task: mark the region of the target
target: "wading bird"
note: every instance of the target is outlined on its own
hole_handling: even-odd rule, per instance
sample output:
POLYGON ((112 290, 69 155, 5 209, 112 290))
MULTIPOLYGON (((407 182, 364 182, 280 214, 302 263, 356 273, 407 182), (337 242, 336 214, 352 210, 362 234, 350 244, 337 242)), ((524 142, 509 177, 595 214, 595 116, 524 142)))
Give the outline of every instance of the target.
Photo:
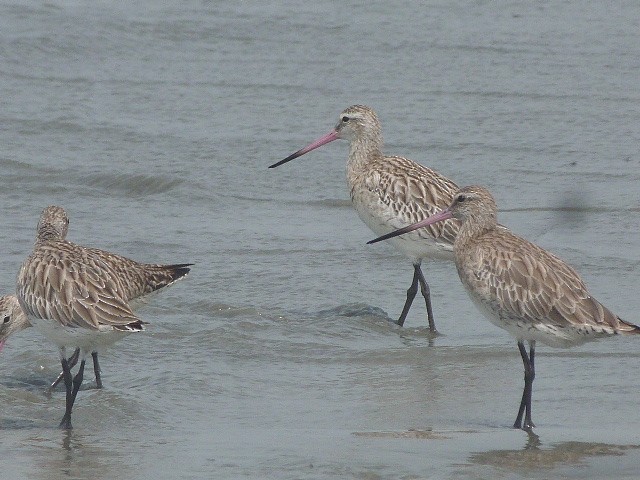
POLYGON ((142 331, 145 323, 134 314, 130 301, 148 294, 179 279, 189 272, 188 264, 173 265, 169 266, 144 264, 101 250, 81 246, 65 240, 69 222, 66 212, 61 207, 51 206, 44 209, 39 221, 36 240, 33 251, 23 263, 17 278, 16 293, 20 306, 33 326, 58 346, 66 391, 66 410, 59 427, 70 429, 72 408, 83 378, 86 353, 92 353, 98 382, 99 368, 97 361, 97 352, 130 333, 142 331), (80 366, 76 375, 72 379, 70 362, 66 354, 66 347, 79 348, 80 366), (168 281, 166 275, 172 276, 174 280, 168 281))
POLYGON ((424 220, 368 242, 373 243, 407 233, 452 218, 460 220, 461 226, 454 244, 455 262, 460 279, 473 302, 492 323, 506 330, 516 338, 524 366, 524 389, 514 427, 529 431, 535 426, 531 418, 532 387, 535 376, 534 356, 536 341, 552 347, 566 348, 604 337, 620 334, 639 334, 640 327, 621 319, 592 297, 577 272, 559 258, 536 245, 498 226, 496 204, 490 192, 482 187, 470 186, 462 189, 456 194, 450 206, 443 211, 424 220), (525 340, 531 345, 527 354, 525 340))
MULTIPOLYGON (((383 142, 380 123, 375 112, 367 106, 353 105, 344 110, 339 117, 338 123, 332 131, 284 159, 270 166, 274 168, 301 156, 321 146, 338 139, 348 140, 350 144, 347 166, 347 182, 352 202, 361 220, 379 236, 423 219, 449 205, 458 188, 455 183, 431 169, 406 158, 395 156, 385 156, 382 151, 383 142)), ((430 296, 430 289, 421 269, 421 262, 428 258, 453 260, 452 247, 458 228, 458 221, 451 220, 391 241, 393 245, 412 261, 414 269, 413 279, 402 311, 396 323, 402 327, 417 292, 419 285, 426 304, 429 327, 432 332, 436 331, 430 296)))

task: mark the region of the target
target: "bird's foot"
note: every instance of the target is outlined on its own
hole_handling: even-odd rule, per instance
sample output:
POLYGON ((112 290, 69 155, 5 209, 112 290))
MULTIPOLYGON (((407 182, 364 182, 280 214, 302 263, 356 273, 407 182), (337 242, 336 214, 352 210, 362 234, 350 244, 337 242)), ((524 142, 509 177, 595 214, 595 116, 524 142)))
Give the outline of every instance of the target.
POLYGON ((71 422, 71 416, 67 414, 65 414, 59 425, 59 428, 62 429, 70 430, 73 428, 71 422))

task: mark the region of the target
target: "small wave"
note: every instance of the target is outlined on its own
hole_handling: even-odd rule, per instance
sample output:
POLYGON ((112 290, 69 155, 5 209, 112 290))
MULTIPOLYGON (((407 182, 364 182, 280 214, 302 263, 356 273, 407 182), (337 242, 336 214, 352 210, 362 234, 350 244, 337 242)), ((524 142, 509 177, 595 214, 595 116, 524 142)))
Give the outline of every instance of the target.
POLYGON ((38 429, 43 428, 41 424, 31 419, 21 418, 0 418, 0 430, 21 430, 38 429))
POLYGON ((83 182, 87 185, 111 191, 123 192, 131 196, 156 194, 168 192, 183 184, 185 180, 160 176, 155 176, 138 174, 134 175, 126 174, 93 174, 83 178, 83 182))
POLYGON ((444 433, 434 431, 431 429, 424 429, 420 430, 411 429, 404 431, 357 431, 352 433, 353 435, 358 437, 390 439, 410 439, 433 440, 444 440, 449 439, 452 437, 444 433))
MULTIPOLYGON (((342 199, 329 198, 325 199, 318 199, 314 200, 302 199, 291 199, 278 202, 281 205, 286 205, 293 206, 304 205, 329 208, 352 208, 352 202, 347 199, 342 199)), ((235 200, 265 203, 270 203, 274 201, 272 197, 251 197, 244 195, 228 195, 228 197, 235 200)))
POLYGON ((18 375, 6 377, 3 380, 2 386, 11 389, 16 389, 18 397, 26 398, 33 394, 42 394, 55 378, 55 376, 48 381, 46 377, 40 372, 36 374, 32 373, 27 375, 18 375))
POLYGON ((321 318, 340 316, 338 317, 371 317, 388 320, 390 318, 385 311, 377 307, 362 303, 355 303, 351 304, 347 304, 320 311, 316 315, 321 318))
POLYGON ((227 318, 234 318, 243 316, 259 318, 263 315, 255 307, 249 306, 245 306, 231 305, 226 303, 204 300, 189 303, 189 308, 191 312, 209 316, 227 318))

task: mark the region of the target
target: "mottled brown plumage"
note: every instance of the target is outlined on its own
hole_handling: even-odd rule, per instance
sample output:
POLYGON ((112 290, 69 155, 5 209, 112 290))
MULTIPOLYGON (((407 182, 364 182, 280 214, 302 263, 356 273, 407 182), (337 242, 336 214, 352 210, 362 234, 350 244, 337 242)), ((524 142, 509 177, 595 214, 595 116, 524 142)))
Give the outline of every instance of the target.
MULTIPOLYGON (((98 255, 106 256, 111 264, 117 266, 113 269, 123 281, 124 295, 131 309, 135 310, 143 304, 147 303, 152 295, 161 289, 171 285, 185 276, 190 271, 188 264, 167 265, 147 264, 141 264, 126 258, 96 249, 86 249, 92 250, 98 255)), ((0 296, 0 320, 5 320, 0 325, 0 350, 9 336, 31 326, 15 295, 0 296)), ((99 367, 97 363, 97 351, 93 351, 92 355, 94 359, 94 366, 97 387, 102 389, 102 384, 99 367)), ((77 361, 80 353, 78 348, 70 358, 69 363, 72 368, 77 361)), ((62 372, 46 391, 51 391, 62 379, 62 372)))
MULTIPOLYGON (((383 145, 380 123, 376 114, 370 107, 354 104, 343 111, 335 128, 328 134, 272 166, 276 167, 336 139, 345 139, 351 142, 347 164, 347 181, 352 202, 361 220, 378 235, 384 234, 419 221, 444 208, 449 204, 458 188, 455 183, 431 169, 406 158, 395 156, 385 156, 382 151, 383 145)), ((418 287, 419 282, 426 302, 430 329, 436 331, 431 308, 429 288, 420 268, 423 259, 434 258, 452 260, 452 245, 459 226, 457 220, 451 220, 393 240, 394 246, 410 258, 414 266, 414 276, 403 311, 397 323, 403 324, 418 287)))
POLYGON ((172 283, 189 272, 188 264, 172 265, 143 264, 102 250, 80 246, 66 240, 69 220, 63 209, 54 205, 44 209, 39 222, 36 240, 33 251, 24 262, 18 275, 16 289, 18 300, 30 323, 59 347, 67 394, 67 410, 60 426, 70 428, 71 407, 82 379, 86 352, 92 352, 97 377, 99 373, 97 363, 97 350, 114 342, 129 333, 143 330, 145 323, 133 313, 131 302, 172 283), (80 348, 81 366, 72 387, 69 362, 64 351, 66 347, 80 348))
POLYGON ((458 194, 451 207, 452 214, 464 221, 454 245, 456 264, 460 278, 472 299, 484 309, 492 322, 506 329, 519 340, 539 341, 553 347, 567 347, 581 344, 597 337, 623 333, 639 333, 639 327, 622 320, 591 296, 585 284, 575 270, 555 255, 505 229, 496 228, 496 207, 492 195, 483 187, 467 187, 459 192, 465 200, 461 202, 458 194))
POLYGON ((532 385, 535 374, 534 361, 535 345, 537 341, 553 347, 568 347, 606 336, 640 333, 640 327, 623 320, 591 296, 586 286, 575 270, 553 254, 499 226, 497 222, 497 208, 491 193, 483 187, 471 186, 462 189, 456 194, 450 206, 442 212, 422 221, 378 238, 373 242, 399 235, 451 218, 456 218, 462 222, 454 244, 455 261, 459 276, 470 297, 491 322, 507 331, 517 339, 525 369, 525 387, 519 411, 514 427, 530 429, 534 426, 531 420, 531 405, 532 385), (526 352, 524 341, 530 342, 530 352, 526 352), (524 424, 521 417, 526 409, 524 424))
POLYGON ((140 263, 119 255, 96 249, 81 246, 65 240, 68 227, 68 218, 62 208, 52 206, 43 211, 33 252, 23 264, 18 277, 17 290, 21 305, 29 317, 54 320, 63 326, 78 327, 92 329, 110 329, 133 331, 141 330, 144 323, 133 312, 130 304, 161 288, 171 284, 189 272, 188 264, 166 265, 140 263))

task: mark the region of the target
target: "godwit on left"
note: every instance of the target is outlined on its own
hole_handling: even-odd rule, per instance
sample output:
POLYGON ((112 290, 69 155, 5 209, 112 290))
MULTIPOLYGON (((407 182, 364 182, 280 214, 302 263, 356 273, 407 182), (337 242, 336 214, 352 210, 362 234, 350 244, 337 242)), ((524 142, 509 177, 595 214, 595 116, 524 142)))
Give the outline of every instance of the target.
MULTIPOLYGON (((268 168, 274 168, 301 156, 321 146, 338 139, 346 139, 351 143, 347 163, 347 182, 352 202, 361 220, 378 235, 387 233, 425 218, 448 205, 458 188, 455 183, 437 172, 406 158, 395 156, 385 156, 382 152, 383 141, 380 123, 376 114, 369 106, 353 105, 341 112, 337 125, 331 132, 268 168)), ((429 328, 435 334, 436 328, 430 298, 430 289, 421 269, 421 262, 428 258, 453 260, 452 245, 458 229, 457 221, 452 220, 420 230, 410 235, 392 241, 393 245, 410 259, 414 268, 413 279, 402 311, 396 323, 403 326, 419 285, 426 304, 429 328)))
MULTIPOLYGON (((170 286, 187 275, 190 269, 191 264, 182 264, 168 265, 139 263, 127 258, 100 250, 84 247, 99 255, 107 255, 112 263, 124 267, 118 275, 128 280, 124 282, 124 296, 133 310, 146 303, 151 295, 156 293, 160 290, 170 286)), ((0 352, 10 336, 32 326, 14 294, 0 297, 0 352)), ((102 388, 101 372, 98 360, 98 352, 94 350, 91 354, 93 360, 96 383, 96 388, 102 388)), ((61 372, 54 382, 46 390, 45 392, 48 396, 63 379, 65 372, 61 372)), ((79 359, 80 349, 76 349, 68 360, 70 368, 74 367, 79 359)))
POLYGON ((174 279, 170 283, 184 276, 189 271, 188 264, 170 266, 141 264, 105 251, 81 246, 65 240, 69 222, 66 212, 61 207, 51 206, 44 209, 39 221, 36 240, 33 251, 23 263, 17 278, 16 293, 20 306, 33 326, 58 346, 66 391, 66 409, 59 427, 70 429, 72 408, 82 381, 86 353, 96 353, 130 333, 142 331, 145 323, 133 313, 130 302, 164 286, 160 278, 168 274, 162 268, 172 267, 174 279), (72 379, 71 368, 66 353, 66 347, 79 348, 81 364, 77 373, 72 379))
POLYGON ((497 208, 491 193, 483 187, 471 186, 460 189, 447 209, 424 220, 377 238, 367 243, 373 243, 400 235, 452 218, 458 218, 462 223, 454 244, 455 262, 459 276, 470 298, 492 323, 506 330, 516 338, 524 366, 524 390, 514 427, 529 431, 535 426, 531 418, 531 402, 533 381, 535 377, 534 354, 537 341, 552 347, 565 348, 582 344, 589 341, 618 334, 639 334, 640 327, 620 319, 592 296, 576 271, 556 256, 499 226, 497 222, 497 208), (524 341, 531 345, 528 354, 524 341))

